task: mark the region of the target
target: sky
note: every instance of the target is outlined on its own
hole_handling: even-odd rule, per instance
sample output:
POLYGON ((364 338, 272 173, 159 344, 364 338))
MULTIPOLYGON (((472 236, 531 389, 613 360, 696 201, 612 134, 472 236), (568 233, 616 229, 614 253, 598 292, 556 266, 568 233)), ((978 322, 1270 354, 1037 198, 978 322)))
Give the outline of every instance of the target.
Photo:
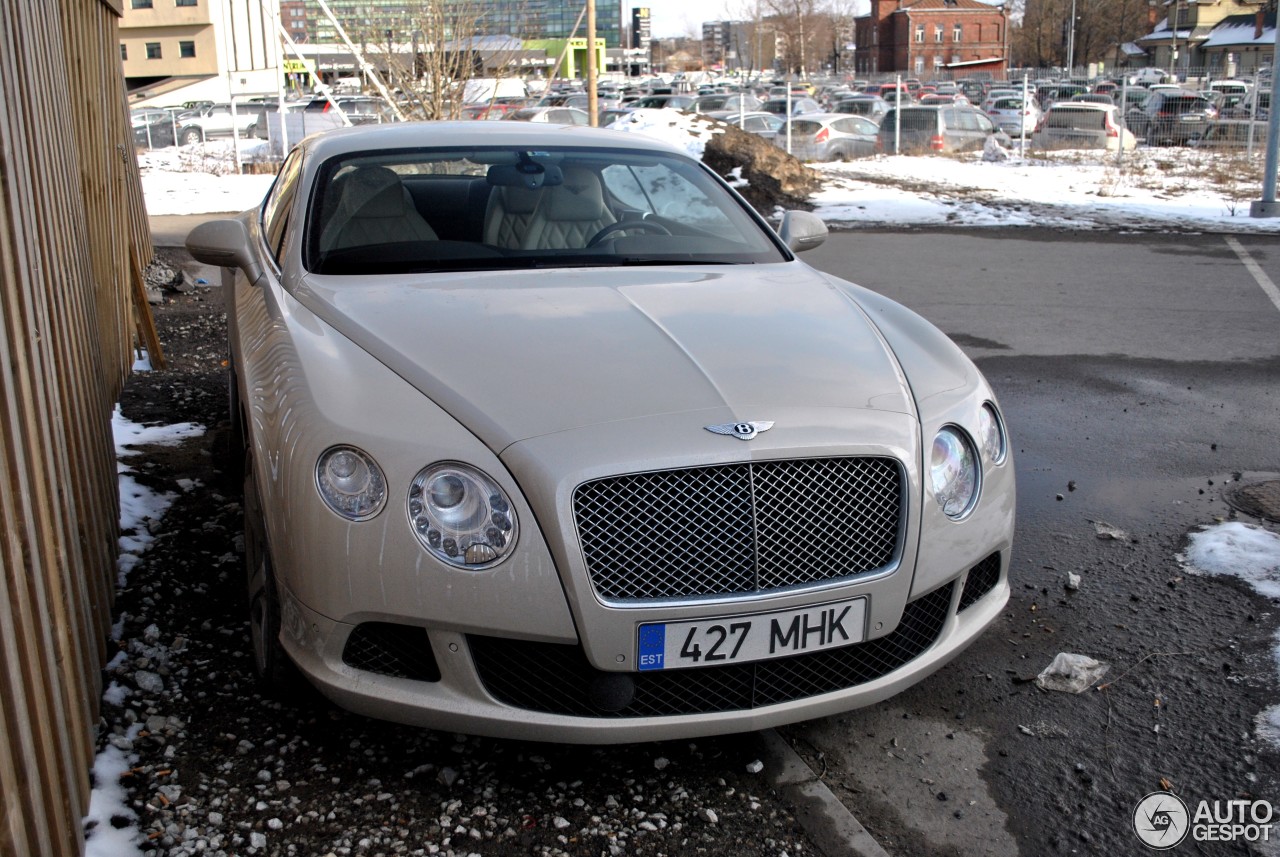
MULTIPOLYGON (((1053 227, 1079 229, 1205 230, 1280 232, 1280 219, 1257 220, 1247 217, 1248 200, 1260 195, 1258 187, 1206 180, 1222 157, 1196 150, 1170 148, 1134 152, 1122 170, 1113 160, 1088 153, 1069 153, 1053 160, 1013 155, 990 161, 977 154, 965 157, 880 157, 844 164, 818 165, 823 186, 813 199, 817 212, 833 227, 932 226, 1053 227)), ((231 168, 230 143, 211 143, 139 154, 145 202, 150 215, 234 212, 257 206, 272 181, 272 176, 239 174, 231 168)), ((1189 535, 1187 551, 1176 558, 1189 573, 1238 577, 1268 597, 1280 596, 1280 535, 1235 521, 1204 527, 1189 535)), ((134 480, 127 461, 132 443, 180 443, 205 431, 194 424, 146 427, 131 423, 117 411, 113 423, 119 464, 121 501, 120 586, 153 541, 147 523, 162 518, 176 494, 152 491, 134 480)), ((108 744, 94 762, 95 785, 87 820, 96 823, 87 841, 86 857, 141 857, 141 834, 119 778, 135 761, 129 751, 108 744)), ((673 110, 638 111, 625 132, 653 135, 698 156, 711 132, 694 118, 673 110)), ((1258 735, 1280 747, 1280 705, 1260 712, 1254 722, 1258 735)), ((120 706, 131 691, 112 682, 103 695, 105 705, 120 706)), ((179 491, 202 490, 200 485, 180 484, 179 491)), ((124 622, 119 621, 112 635, 119 639, 124 622)), ((1280 671, 1280 641, 1273 648, 1280 671)), ((145 359, 133 371, 149 371, 145 359)))

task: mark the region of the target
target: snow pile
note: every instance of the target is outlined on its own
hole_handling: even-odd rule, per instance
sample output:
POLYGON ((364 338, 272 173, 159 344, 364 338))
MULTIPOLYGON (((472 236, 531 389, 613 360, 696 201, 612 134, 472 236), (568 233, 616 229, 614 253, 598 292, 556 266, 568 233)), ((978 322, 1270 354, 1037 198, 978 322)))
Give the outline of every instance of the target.
MULTIPOLYGON (((175 445, 204 433, 204 427, 191 423, 162 426, 143 426, 125 419, 118 404, 111 419, 117 458, 120 498, 120 556, 118 560, 119 586, 125 586, 130 572, 153 541, 150 524, 162 518, 176 495, 171 492, 158 493, 139 483, 122 460, 137 453, 131 447, 139 445, 175 445)), ((93 787, 88 813, 83 821, 86 832, 86 857, 140 857, 141 834, 136 826, 137 815, 126 803, 126 792, 119 779, 136 761, 136 756, 125 749, 143 726, 135 724, 132 734, 125 736, 124 747, 109 743, 97 756, 93 768, 93 787)), ((103 700, 107 705, 120 706, 130 692, 113 681, 104 692, 103 700)), ((113 627, 113 639, 120 640, 124 623, 123 615, 113 627)), ((108 672, 126 657, 122 651, 107 667, 108 672)), ((134 370, 141 370, 145 364, 140 360, 134 370)))
POLYGON ((715 128, 711 121, 701 116, 672 109, 640 108, 621 117, 610 125, 609 129, 629 133, 637 133, 656 138, 685 151, 693 157, 701 158, 705 146, 714 134, 723 133, 723 129, 715 128))
MULTIPOLYGON (((1280 535, 1257 526, 1236 522, 1225 522, 1190 534, 1188 549, 1177 558, 1189 572, 1221 576, 1234 576, 1244 581, 1265 597, 1280 598, 1280 535)), ((1274 706, 1259 713, 1255 719, 1255 732, 1259 738, 1280 748, 1280 706, 1274 706)), ((1280 664, 1280 637, 1272 653, 1280 664)))
POLYGON ((1257 592, 1268 598, 1280 598, 1280 535, 1257 526, 1236 522, 1227 522, 1190 534, 1188 548, 1179 558, 1188 571, 1221 576, 1235 576, 1250 584, 1257 592))

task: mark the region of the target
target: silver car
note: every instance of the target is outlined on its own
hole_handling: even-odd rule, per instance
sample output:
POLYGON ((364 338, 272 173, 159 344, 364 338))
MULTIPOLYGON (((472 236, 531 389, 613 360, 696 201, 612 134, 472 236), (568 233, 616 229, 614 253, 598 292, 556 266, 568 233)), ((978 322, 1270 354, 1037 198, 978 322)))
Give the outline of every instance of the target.
POLYGON ((1028 98, 1024 100, 1020 95, 996 98, 986 110, 987 115, 997 127, 1013 137, 1032 133, 1039 121, 1041 113, 1034 101, 1028 98))
POLYGON ((649 741, 758 729, 875 704, 942 668, 1003 612, 1016 497, 1011 447, 992 388, 961 350, 926 320, 880 295, 808 266, 795 255, 824 241, 827 228, 810 212, 788 211, 776 232, 714 173, 682 150, 639 134, 514 122, 439 122, 365 126, 306 138, 290 153, 260 208, 196 227, 186 241, 192 255, 223 270, 228 316, 233 429, 243 448, 250 627, 257 670, 277 689, 294 668, 340 706, 375 717, 462 733, 580 743, 649 741))
POLYGON ((789 145, 791 154, 803 161, 843 161, 875 155, 879 125, 867 117, 840 113, 821 113, 807 115, 789 120, 790 133, 789 140, 786 126, 779 130, 774 138, 775 145, 785 148, 789 145))

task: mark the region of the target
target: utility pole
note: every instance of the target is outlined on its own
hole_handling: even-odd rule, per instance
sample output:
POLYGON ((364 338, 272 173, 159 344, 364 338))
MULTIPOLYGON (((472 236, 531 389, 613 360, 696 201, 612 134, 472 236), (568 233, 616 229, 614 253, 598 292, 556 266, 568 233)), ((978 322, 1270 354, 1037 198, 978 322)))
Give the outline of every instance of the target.
POLYGON ((598 72, 595 48, 596 34, 596 9, 595 0, 587 0, 586 6, 587 74, 587 85, 589 124, 593 127, 598 127, 598 103, 597 86, 598 72))
POLYGON ((1068 34, 1067 52, 1066 61, 1068 77, 1072 76, 1074 67, 1076 24, 1076 0, 1072 0, 1071 7, 1068 34))
MULTIPOLYGON (((1250 213, 1252 217, 1280 217, 1280 202, 1277 202, 1277 173, 1280 162, 1280 69, 1276 68, 1276 58, 1280 58, 1280 11, 1275 16, 1275 38, 1270 87, 1271 91, 1268 114, 1268 133, 1264 167, 1263 199, 1251 203, 1250 213)), ((1255 93, 1255 100, 1259 96, 1255 93)))

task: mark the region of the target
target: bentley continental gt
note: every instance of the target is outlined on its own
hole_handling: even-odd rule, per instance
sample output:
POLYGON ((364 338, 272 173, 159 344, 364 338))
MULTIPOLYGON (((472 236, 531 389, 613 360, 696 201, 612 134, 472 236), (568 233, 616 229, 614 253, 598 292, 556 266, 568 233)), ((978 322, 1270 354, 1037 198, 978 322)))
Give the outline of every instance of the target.
POLYGON ((298 672, 339 706, 377 718, 470 734, 575 743, 648 741, 753 730, 872 705, 930 675, 976 639, 1006 604, 1015 509, 1014 470, 1005 423, 990 385, 956 345, 924 319, 881 295, 806 265, 796 255, 824 241, 828 229, 812 212, 787 211, 775 229, 698 159, 660 141, 609 130, 514 123, 439 122, 365 126, 308 137, 291 151, 259 209, 197 226, 186 243, 195 258, 221 268, 228 315, 231 424, 244 463, 248 605, 256 668, 269 683, 298 672))

